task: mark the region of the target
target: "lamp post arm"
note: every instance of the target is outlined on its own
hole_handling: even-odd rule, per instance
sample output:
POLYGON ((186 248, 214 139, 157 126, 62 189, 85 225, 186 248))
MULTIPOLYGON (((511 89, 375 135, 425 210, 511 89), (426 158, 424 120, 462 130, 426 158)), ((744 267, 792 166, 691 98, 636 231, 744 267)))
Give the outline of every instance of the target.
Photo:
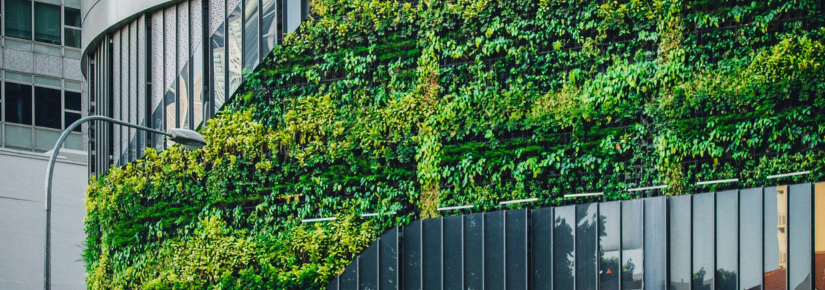
POLYGON ((45 201, 46 221, 45 250, 44 273, 44 289, 49 290, 50 286, 50 232, 51 210, 51 206, 52 194, 51 196, 53 170, 55 162, 61 146, 65 140, 72 131, 83 123, 90 121, 94 121, 98 120, 138 129, 166 136, 172 137, 172 134, 162 131, 129 123, 103 116, 95 115, 82 118, 74 122, 63 131, 56 143, 49 159, 49 163, 47 168, 45 186, 45 201))

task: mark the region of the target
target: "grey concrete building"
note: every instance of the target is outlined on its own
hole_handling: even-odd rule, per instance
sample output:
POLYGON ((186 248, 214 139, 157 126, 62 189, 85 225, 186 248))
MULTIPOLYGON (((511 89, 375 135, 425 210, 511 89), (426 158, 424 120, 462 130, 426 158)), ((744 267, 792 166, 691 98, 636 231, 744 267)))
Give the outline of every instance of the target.
MULTIPOLYGON (((1 0, 0 9, 0 289, 39 289, 43 287, 43 265, 45 236, 44 181, 48 155, 63 129, 84 115, 88 104, 85 84, 80 69, 81 0, 1 0)), ((56 166, 53 211, 52 238, 52 281, 53 289, 84 289, 84 264, 80 261, 85 237, 83 226, 85 189, 88 182, 88 177, 85 130, 77 130, 68 137, 56 166)))

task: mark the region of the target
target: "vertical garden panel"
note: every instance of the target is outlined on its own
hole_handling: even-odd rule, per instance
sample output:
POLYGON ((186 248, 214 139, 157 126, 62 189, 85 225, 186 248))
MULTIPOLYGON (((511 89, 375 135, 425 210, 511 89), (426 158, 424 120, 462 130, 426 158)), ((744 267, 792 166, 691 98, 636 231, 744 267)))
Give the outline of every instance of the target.
POLYGON ((600 252, 600 289, 605 290, 616 290, 620 289, 621 264, 620 252, 621 246, 621 203, 617 201, 603 203, 599 205, 599 222, 602 227, 600 230, 599 244, 600 252))
POLYGON ((812 216, 811 209, 812 205, 811 190, 811 184, 805 183, 790 186, 788 194, 788 249, 789 289, 800 290, 804 290, 812 289, 812 259, 813 253, 811 228, 812 216))
POLYGON ((483 222, 484 214, 479 213, 464 216, 464 266, 464 281, 465 289, 482 289, 484 276, 483 267, 484 260, 483 243, 483 222))
POLYGON ((668 267, 670 280, 669 285, 669 289, 677 289, 682 290, 690 289, 690 284, 692 275, 691 270, 691 195, 682 196, 671 197, 668 199, 669 249, 669 265, 668 267))
POLYGON ((667 197, 645 198, 644 213, 644 248, 646 255, 644 262, 644 269, 646 274, 644 276, 644 285, 646 289, 657 290, 662 290, 667 288, 667 214, 667 197))
POLYGON ((631 289, 642 289, 642 284, 644 273, 644 268, 643 266, 645 257, 643 249, 643 222, 642 218, 643 212, 643 201, 636 198, 636 200, 621 201, 622 207, 621 212, 622 220, 622 289, 626 290, 631 289))
POLYGON ((485 222, 484 233, 484 275, 485 289, 504 289, 504 229, 503 212, 484 213, 485 222))
POLYGON ((444 249, 443 253, 444 259, 444 289, 462 289, 463 279, 462 270, 463 242, 462 236, 463 232, 463 216, 444 217, 444 249))
POLYGON ((738 276, 738 215, 738 190, 731 190, 717 193, 715 210, 716 214, 715 224, 716 228, 716 265, 715 276, 716 290, 737 290, 738 276))
POLYGON ((421 232, 422 221, 418 220, 413 222, 403 228, 403 266, 403 281, 404 285, 403 289, 408 290, 418 290, 422 289, 421 282, 422 272, 421 263, 421 232))
POLYGON ((442 252, 442 218, 423 219, 422 231, 423 255, 422 263, 423 285, 423 290, 438 290, 442 289, 442 263, 443 259, 442 252))
POLYGON ((554 209, 555 216, 554 220, 553 239, 554 243, 553 248, 553 275, 554 289, 575 289, 575 232, 576 206, 566 206, 560 207, 554 209))
POLYGON ((761 289, 762 285, 762 213, 762 188, 753 188, 740 191, 739 204, 739 248, 740 258, 739 263, 740 289, 761 289))
POLYGON ((537 290, 551 290, 553 281, 552 262, 552 250, 553 244, 552 240, 553 214, 553 208, 544 208, 540 209, 532 210, 531 227, 531 249, 532 289, 537 290))
MULTIPOLYGON (((527 290, 527 210, 521 209, 519 210, 511 210, 505 212, 506 226, 505 224, 506 232, 506 263, 505 267, 506 279, 506 289, 511 290, 527 290)), ((454 288, 444 288, 448 290, 454 288)))

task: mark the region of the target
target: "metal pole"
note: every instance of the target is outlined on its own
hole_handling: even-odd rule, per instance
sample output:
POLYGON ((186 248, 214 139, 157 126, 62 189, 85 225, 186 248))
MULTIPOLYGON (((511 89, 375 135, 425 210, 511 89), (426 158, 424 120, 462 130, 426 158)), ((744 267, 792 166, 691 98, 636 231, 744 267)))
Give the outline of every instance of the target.
POLYGON ((64 141, 73 130, 85 122, 97 120, 104 121, 138 129, 170 137, 173 135, 166 132, 145 127, 102 116, 95 115, 82 118, 73 123, 65 129, 57 141, 50 157, 47 169, 45 185, 45 196, 46 226, 45 233, 45 247, 44 270, 44 290, 50 290, 50 251, 51 237, 50 233, 51 217, 51 194, 53 170, 56 158, 59 152, 61 146, 64 141))

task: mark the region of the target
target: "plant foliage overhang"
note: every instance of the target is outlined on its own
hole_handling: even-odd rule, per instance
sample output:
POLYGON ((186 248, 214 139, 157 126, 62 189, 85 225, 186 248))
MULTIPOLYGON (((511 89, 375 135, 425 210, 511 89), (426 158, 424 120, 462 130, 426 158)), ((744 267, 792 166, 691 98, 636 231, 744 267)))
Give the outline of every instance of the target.
POLYGON ((825 153, 825 36, 823 3, 818 0, 741 1, 616 0, 466 0, 406 2, 375 0, 314 0, 310 2, 311 17, 268 56, 260 69, 248 75, 243 89, 202 131, 209 144, 201 150, 188 151, 176 146, 159 154, 148 148, 146 157, 93 180, 87 192, 86 243, 85 256, 89 289, 320 289, 385 228, 438 214, 437 206, 475 204, 474 212, 496 209, 499 201, 535 197, 539 207, 558 204, 565 193, 604 191, 608 200, 629 198, 628 187, 667 184, 665 195, 717 190, 694 185, 697 180, 741 178, 733 187, 763 186, 767 175, 804 170, 813 172, 786 182, 823 180, 825 153), (340 217, 334 222, 301 224, 301 218, 340 217), (368 219, 358 218, 362 213, 395 213, 368 219))

